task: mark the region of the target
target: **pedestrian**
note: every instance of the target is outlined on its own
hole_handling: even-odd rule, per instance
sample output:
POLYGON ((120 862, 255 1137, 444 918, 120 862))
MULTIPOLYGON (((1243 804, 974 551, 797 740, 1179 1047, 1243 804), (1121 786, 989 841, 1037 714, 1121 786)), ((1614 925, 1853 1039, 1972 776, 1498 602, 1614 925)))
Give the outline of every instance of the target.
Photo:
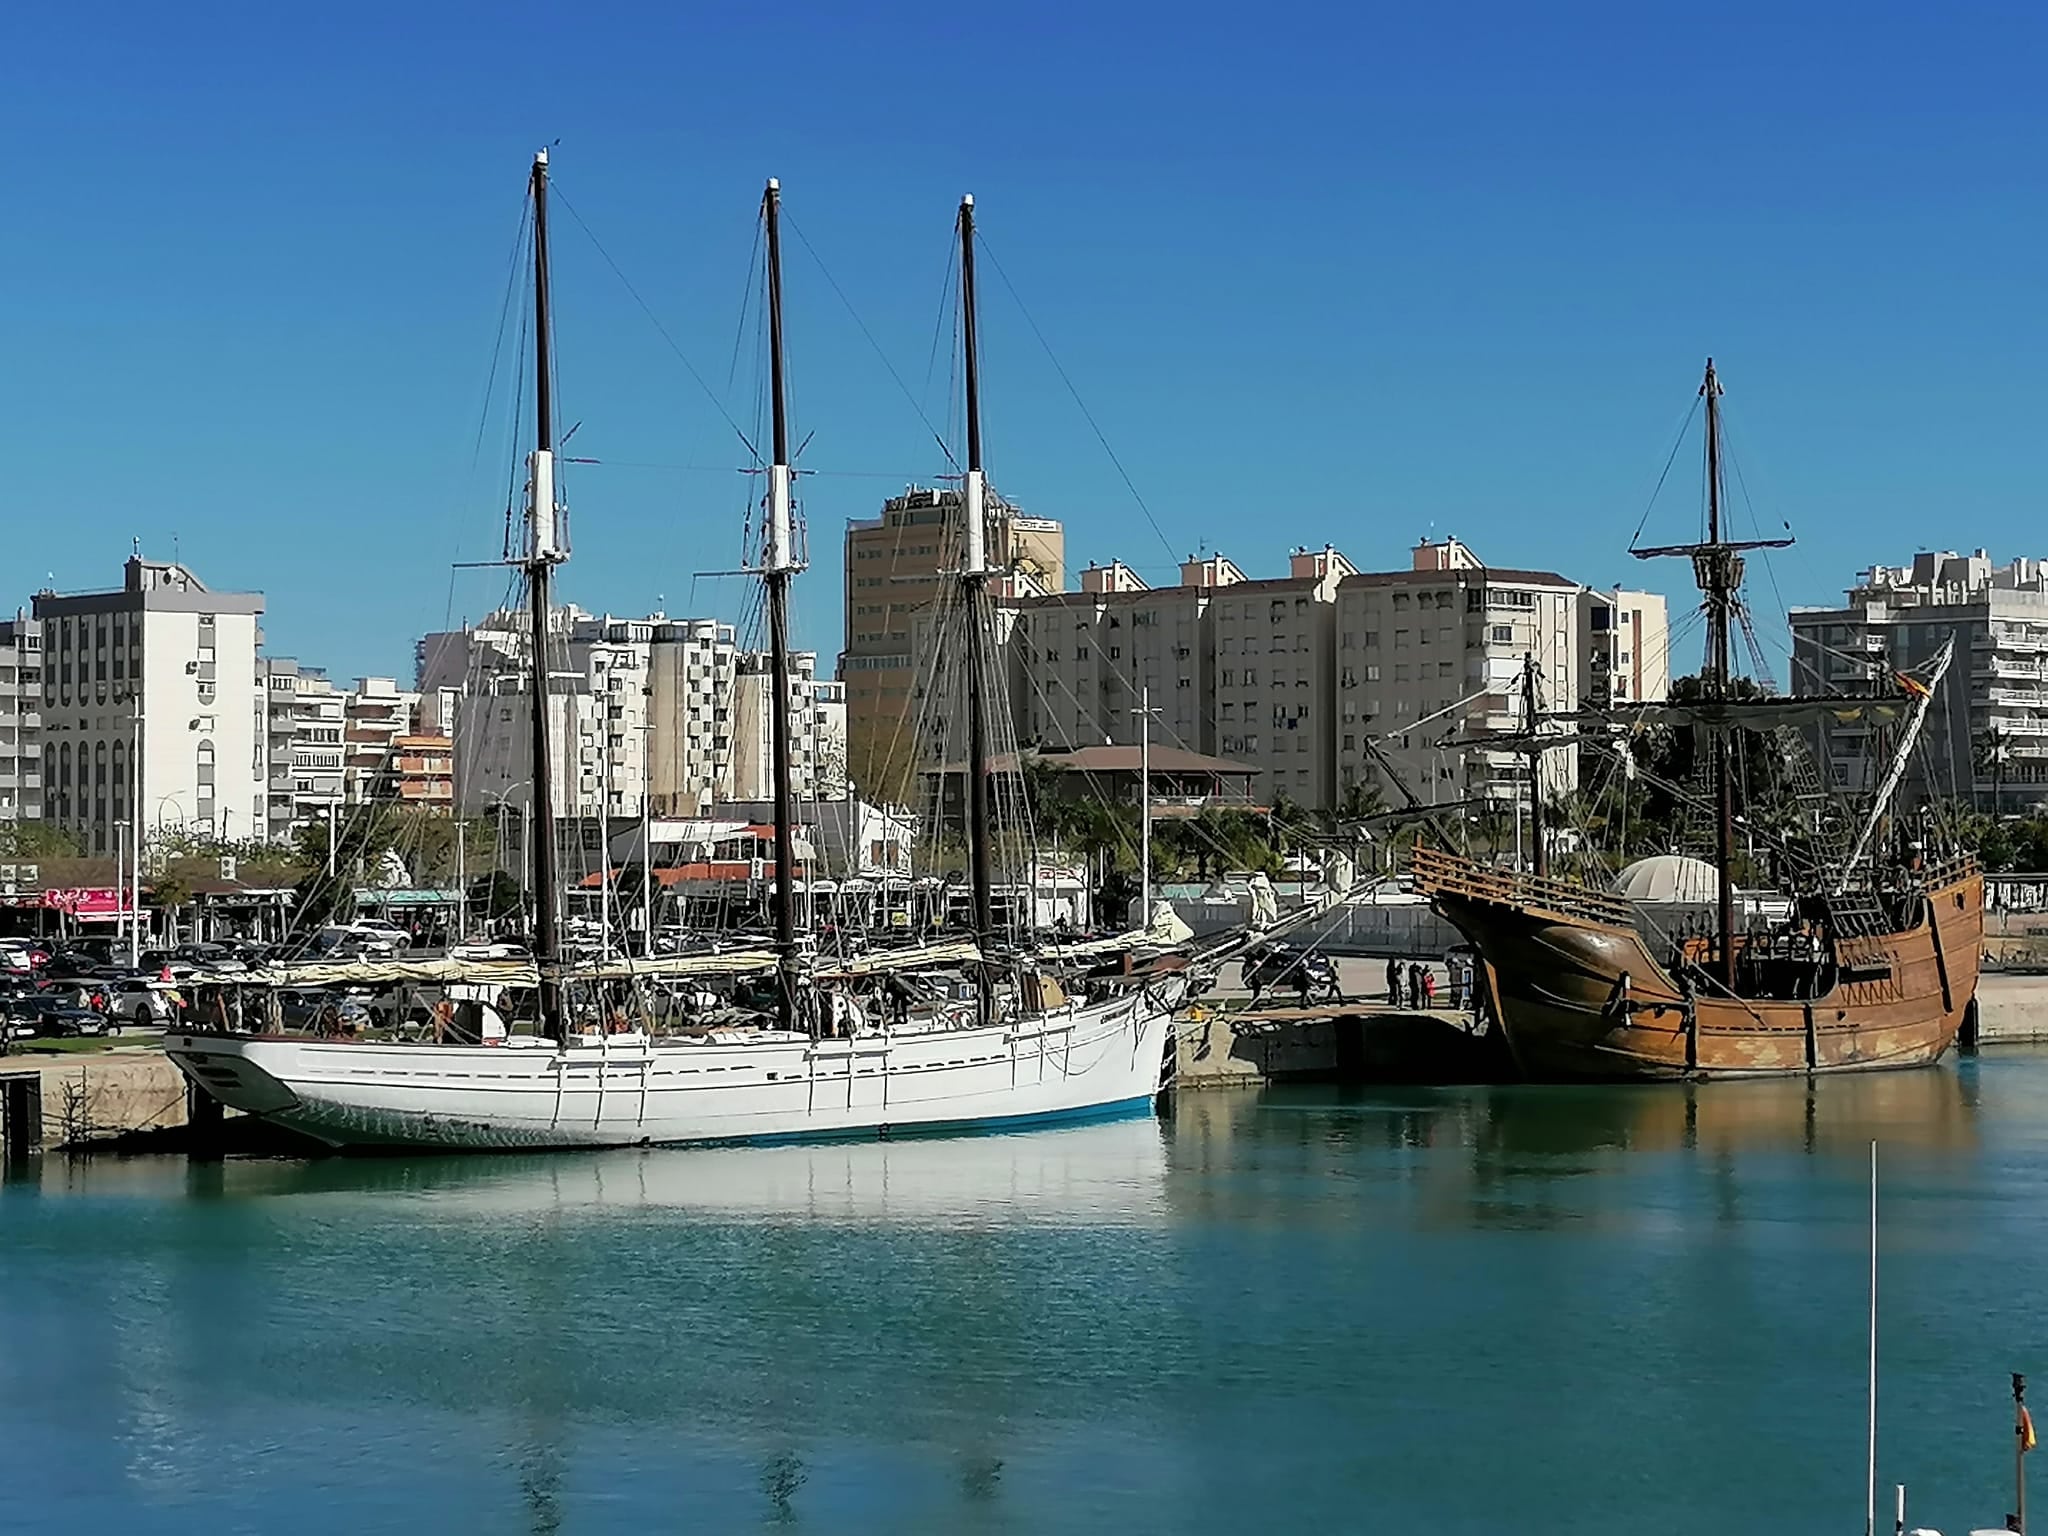
POLYGON ((1423 974, 1423 1008, 1427 1010, 1433 1008, 1433 1002, 1436 986, 1434 971, 1433 967, 1425 967, 1423 974))
POLYGON ((1410 1007, 1419 1009, 1425 1006, 1423 990, 1423 967, 1418 963, 1411 962, 1408 971, 1408 998, 1410 1007))
POLYGON ((1401 965, 1397 958, 1389 958, 1386 971, 1389 1008, 1400 1009, 1402 1000, 1401 965))
POLYGON ((1470 1008, 1472 972, 1469 962, 1460 960, 1455 963, 1452 991, 1453 995, 1453 1007, 1462 1011, 1470 1008))

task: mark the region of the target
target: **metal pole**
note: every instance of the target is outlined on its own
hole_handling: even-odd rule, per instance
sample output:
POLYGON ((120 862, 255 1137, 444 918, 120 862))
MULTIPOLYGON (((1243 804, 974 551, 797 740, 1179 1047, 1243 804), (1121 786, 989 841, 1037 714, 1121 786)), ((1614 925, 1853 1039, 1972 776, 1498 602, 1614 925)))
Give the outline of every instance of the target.
POLYGON ((130 871, 130 938, 129 953, 131 970, 139 969, 142 915, 140 905, 140 871, 143 843, 142 806, 143 782, 142 777, 143 713, 140 693, 135 696, 133 735, 130 760, 131 774, 131 821, 132 857, 130 871))
POLYGON ((458 817, 457 824, 456 878, 458 902, 456 918, 456 937, 459 943, 466 939, 466 823, 458 817))
POLYGON ((116 869, 115 875, 116 917, 115 936, 117 943, 121 935, 127 884, 124 867, 128 822, 124 819, 115 819, 113 824, 116 835, 115 841, 116 869))
POLYGON ((1876 1458, 1877 1434, 1877 1376, 1878 1314, 1877 1310, 1878 1250, 1878 1145, 1874 1139, 1870 1146, 1870 1207, 1868 1354, 1868 1387, 1866 1536, 1875 1536, 1875 1521, 1877 1478, 1876 1458))
POLYGON ((780 1028, 793 1031, 799 1025, 796 914, 795 798, 793 788, 790 709, 791 685, 787 611, 790 582, 799 562, 794 545, 792 474, 789 446, 784 354, 779 181, 769 180, 763 195, 770 358, 771 460, 762 569, 770 655, 771 730, 776 898, 774 912, 778 965, 777 1012, 780 1028))
POLYGON ((2026 1489, 2024 1472, 2025 1458, 2028 1447, 2030 1423, 2024 1400, 2026 1381, 2024 1374, 2012 1373, 2013 1396, 2015 1405, 2015 1450, 2016 1514, 2012 1529, 2020 1536, 2024 1536, 2026 1529, 2026 1489))
POLYGON ((336 875, 336 865, 335 840, 336 836, 335 817, 335 804, 330 800, 326 806, 327 832, 326 873, 330 880, 336 875))

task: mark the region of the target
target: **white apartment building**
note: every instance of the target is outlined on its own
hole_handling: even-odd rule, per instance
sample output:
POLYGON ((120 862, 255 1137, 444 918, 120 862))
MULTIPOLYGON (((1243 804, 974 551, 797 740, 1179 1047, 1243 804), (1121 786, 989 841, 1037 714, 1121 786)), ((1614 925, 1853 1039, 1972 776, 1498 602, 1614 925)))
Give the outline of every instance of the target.
MULTIPOLYGON (((721 801, 767 801, 773 799, 773 690, 769 658, 757 652, 740 656, 733 682, 731 753, 719 783, 721 801)), ((792 652, 788 705, 791 724, 792 794, 801 801, 819 798, 824 794, 818 778, 819 742, 814 652, 792 652)))
POLYGON ((146 828, 177 828, 230 839, 263 835, 268 825, 266 696, 260 658, 262 595, 212 591, 186 566, 134 556, 125 563, 123 587, 114 591, 66 595, 45 591, 34 598, 34 616, 43 637, 42 705, 44 817, 79 836, 90 856, 112 857, 118 821, 140 820, 146 828))
POLYGON ((1580 642, 1588 674, 1583 692, 1588 706, 1603 708, 1616 704, 1662 701, 1668 697, 1670 682, 1670 641, 1667 602, 1661 594, 1618 588, 1587 590, 1581 609, 1586 626, 1580 642))
MULTIPOLYGON (((2008 812, 2048 802, 2048 562, 2021 556, 1999 567, 1982 549, 1972 553, 1920 552, 1908 566, 1875 566, 1859 574, 1840 609, 1798 608, 1789 614, 1793 649, 1791 688, 1796 694, 1892 691, 1891 672, 1921 666, 1952 638, 1956 648, 1948 676, 1932 702, 1922 751, 1909 762, 1903 803, 1956 796, 1988 812, 1995 804, 2008 812)), ((1840 789, 1868 790, 1881 768, 1865 726, 1830 723, 1815 730, 1813 745, 1831 784, 1840 789)))
POLYGON ((395 742, 415 731, 421 695, 399 687, 393 678, 358 677, 343 697, 342 796, 349 805, 391 796, 394 790, 395 742))
MULTIPOLYGON (((1534 657, 1540 713, 1580 708, 1588 665, 1581 585, 1552 572, 1488 568, 1456 538, 1416 546, 1409 570, 1351 575, 1341 584, 1336 605, 1339 723, 1335 760, 1340 787, 1378 783, 1389 805, 1401 804, 1399 791, 1365 743, 1369 736, 1411 792, 1424 802, 1470 799, 1527 801, 1527 754, 1460 743, 1467 737, 1524 729, 1524 659, 1534 657)), ((1577 787, 1577 754, 1560 750, 1540 754, 1546 800, 1577 787)))
POLYGON ((263 662, 267 700, 266 715, 267 777, 267 838, 287 842, 298 829, 323 822, 332 807, 345 803, 345 728, 346 696, 336 688, 324 669, 303 665, 294 658, 272 657, 263 662))
MULTIPOLYGON (((768 772, 765 659, 738 649, 735 626, 714 620, 596 616, 570 606, 557 612, 550 677, 554 804, 562 818, 638 819, 644 806, 654 816, 696 816, 715 799, 737 798, 768 772)), ((463 815, 490 814, 501 802, 517 810, 529 803, 532 771, 527 707, 526 615, 503 610, 462 631, 428 635, 417 644, 420 727, 449 734, 455 742, 457 806, 463 815)), ((792 691, 799 792, 816 794, 821 743, 814 656, 798 653, 792 691)))
POLYGON ((11 620, 0 621, 0 825, 39 818, 43 815, 41 729, 42 685, 41 631, 39 622, 20 609, 11 620))

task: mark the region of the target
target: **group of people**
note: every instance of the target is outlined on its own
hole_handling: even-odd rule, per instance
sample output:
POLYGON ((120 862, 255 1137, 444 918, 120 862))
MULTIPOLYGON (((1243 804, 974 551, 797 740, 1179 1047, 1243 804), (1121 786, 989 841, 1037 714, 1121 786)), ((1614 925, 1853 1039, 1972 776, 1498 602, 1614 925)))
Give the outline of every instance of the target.
MULTIPOLYGON (((1433 967, 1420 962, 1410 962, 1405 965, 1396 957, 1388 961, 1386 970, 1388 1002, 1391 1008, 1433 1009, 1438 986, 1433 967)), ((1463 1010, 1470 1007, 1472 998, 1472 974, 1469 964, 1454 963, 1447 967, 1451 1008, 1463 1010)))

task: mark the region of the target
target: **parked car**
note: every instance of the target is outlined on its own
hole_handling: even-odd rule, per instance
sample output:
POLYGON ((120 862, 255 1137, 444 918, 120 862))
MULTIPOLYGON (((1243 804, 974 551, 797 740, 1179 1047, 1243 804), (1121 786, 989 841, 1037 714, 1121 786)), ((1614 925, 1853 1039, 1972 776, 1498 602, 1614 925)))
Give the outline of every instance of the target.
POLYGON ((467 961, 522 960, 531 958, 530 952, 524 945, 507 941, 478 941, 452 946, 447 953, 448 959, 467 961))
POLYGON ((358 934, 369 940, 380 940, 389 944, 394 951, 401 952, 412 947, 412 938, 408 931, 387 920, 375 918, 358 918, 348 926, 358 934))
POLYGON ((27 1024, 35 1035, 46 1038, 94 1037, 120 1033, 120 1026, 96 1011, 79 1006, 60 996, 47 994, 10 999, 5 1006, 5 1015, 11 1024, 27 1024))
POLYGON ((1254 950, 1243 961, 1244 986, 1256 997, 1265 990, 1295 993, 1304 1004, 1314 1000, 1337 1001, 1341 994, 1335 965, 1328 956, 1317 950, 1304 949, 1293 944, 1275 943, 1254 950))
POLYGON ((163 984, 140 978, 129 978, 110 984, 109 1008, 113 1018, 132 1027, 165 1027, 175 1022, 176 1013, 163 984))

